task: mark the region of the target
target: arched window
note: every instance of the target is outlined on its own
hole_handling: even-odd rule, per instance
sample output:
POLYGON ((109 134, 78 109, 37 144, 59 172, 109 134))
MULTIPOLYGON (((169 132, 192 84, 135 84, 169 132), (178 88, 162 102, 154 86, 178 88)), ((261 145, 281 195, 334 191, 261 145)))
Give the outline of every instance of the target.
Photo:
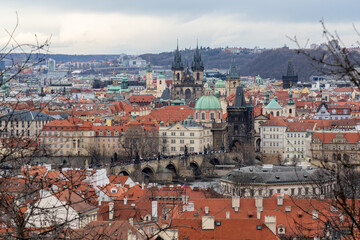
POLYGON ((179 80, 180 80, 180 74, 178 72, 176 75, 176 79, 179 80))
POLYGON ((293 113, 292 112, 292 109, 289 109, 289 114, 293 113))
POLYGON ((202 120, 205 120, 205 113, 202 113, 202 120))
POLYGON ((198 72, 196 76, 197 76, 197 80, 200 80, 200 73, 198 72))
POLYGON ((211 113, 210 117, 211 115, 210 119, 212 120, 215 120, 215 114, 213 113, 211 113))

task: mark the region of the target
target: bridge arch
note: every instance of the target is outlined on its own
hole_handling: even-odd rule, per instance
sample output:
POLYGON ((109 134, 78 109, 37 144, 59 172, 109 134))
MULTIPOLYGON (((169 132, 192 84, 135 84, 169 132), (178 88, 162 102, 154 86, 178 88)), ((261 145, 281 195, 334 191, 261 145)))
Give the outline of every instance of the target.
POLYGON ((121 172, 118 173, 118 176, 130 176, 129 172, 126 170, 123 169, 119 171, 121 172))
POLYGON ((201 175, 201 171, 199 165, 195 162, 191 162, 190 164, 190 168, 191 168, 193 172, 195 177, 199 177, 201 175))
POLYGON ((151 181, 149 182, 154 181, 155 181, 156 177, 155 176, 156 171, 151 167, 149 166, 147 166, 142 169, 142 173, 144 180, 151 181))
POLYGON ((166 167, 166 169, 170 170, 173 174, 173 176, 176 176, 178 173, 174 163, 170 162, 166 167))
POLYGON ((215 158, 212 158, 209 162, 211 163, 209 164, 216 165, 220 165, 220 163, 219 159, 215 158))

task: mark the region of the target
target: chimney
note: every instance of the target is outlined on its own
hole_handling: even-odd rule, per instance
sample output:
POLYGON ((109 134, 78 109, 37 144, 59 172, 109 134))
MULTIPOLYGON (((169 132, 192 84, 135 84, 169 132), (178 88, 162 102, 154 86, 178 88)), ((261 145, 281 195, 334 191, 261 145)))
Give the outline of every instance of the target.
POLYGON ((133 221, 133 218, 129 218, 129 223, 132 227, 134 223, 133 221))
POLYGON ((214 216, 203 216, 202 219, 202 230, 214 230, 215 226, 214 216))
POLYGON ((127 197, 125 195, 123 204, 126 205, 127 205, 127 197))
POLYGON ((226 219, 230 219, 230 211, 226 211, 226 219))
POLYGON ((232 199, 232 208, 240 208, 240 197, 238 196, 233 196, 232 199))
POLYGON ((158 218, 158 202, 156 201, 152 201, 152 218, 158 218))
POLYGON ((114 216, 114 202, 109 202, 109 220, 112 221, 114 216))
POLYGON ((261 211, 258 207, 257 212, 257 219, 261 219, 261 211))
POLYGON ((283 195, 278 195, 277 198, 277 206, 282 206, 283 204, 283 195))
POLYGON ((263 198, 261 197, 256 197, 255 200, 255 206, 257 209, 258 210, 263 211, 263 198))
POLYGON ((276 216, 265 216, 265 224, 276 236, 276 216))
POLYGON ((209 207, 207 206, 205 206, 205 215, 208 215, 209 213, 209 207))

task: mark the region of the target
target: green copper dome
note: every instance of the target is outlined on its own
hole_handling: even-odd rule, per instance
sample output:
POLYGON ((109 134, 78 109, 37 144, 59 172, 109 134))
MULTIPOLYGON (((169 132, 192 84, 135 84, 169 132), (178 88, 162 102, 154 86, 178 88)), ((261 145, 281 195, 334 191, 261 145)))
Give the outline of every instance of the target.
POLYGON ((279 105, 277 97, 275 96, 265 108, 266 109, 281 109, 283 108, 279 105))
POLYGON ((203 96, 197 100, 195 107, 195 110, 209 110, 222 109, 221 106, 220 101, 215 96, 211 95, 205 95, 203 96))
POLYGON ((165 79, 165 76, 163 74, 159 74, 157 78, 158 79, 165 79))
POLYGON ((216 82, 215 87, 216 88, 225 88, 225 82, 222 80, 220 79, 216 82))

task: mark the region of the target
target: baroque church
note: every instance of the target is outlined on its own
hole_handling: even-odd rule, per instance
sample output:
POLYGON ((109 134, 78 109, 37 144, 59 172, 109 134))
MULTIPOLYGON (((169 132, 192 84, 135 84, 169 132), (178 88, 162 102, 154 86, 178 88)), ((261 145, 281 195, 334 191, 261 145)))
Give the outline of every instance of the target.
POLYGON ((180 100, 184 99, 185 101, 194 100, 200 98, 203 94, 204 65, 201 56, 198 46, 196 48, 195 52, 191 66, 191 71, 189 65, 184 66, 178 46, 175 52, 174 60, 172 64, 173 80, 173 86, 171 90, 171 97, 174 101, 176 99, 180 100))

